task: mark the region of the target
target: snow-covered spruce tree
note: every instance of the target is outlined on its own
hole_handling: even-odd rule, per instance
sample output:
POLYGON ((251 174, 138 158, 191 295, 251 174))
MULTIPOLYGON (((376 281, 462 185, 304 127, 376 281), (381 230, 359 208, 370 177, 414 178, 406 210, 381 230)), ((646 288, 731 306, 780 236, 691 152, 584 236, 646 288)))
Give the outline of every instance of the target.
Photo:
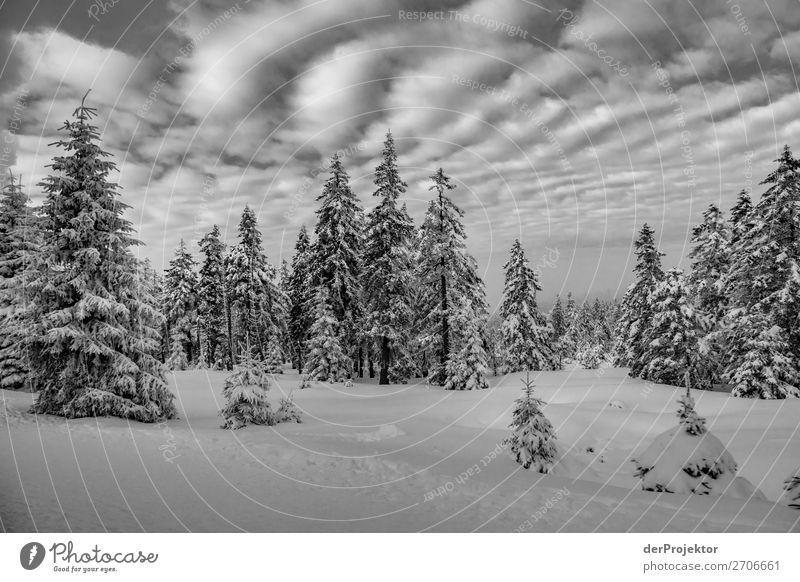
POLYGON ((605 353, 602 345, 596 343, 586 342, 577 346, 575 356, 578 363, 585 369, 598 369, 605 360, 605 353))
POLYGON ((523 380, 524 388, 522 396, 516 400, 511 427, 513 433, 503 442, 510 447, 510 451, 516 462, 526 469, 532 468, 541 473, 548 473, 557 460, 556 435, 552 425, 540 409, 544 402, 533 395, 534 384, 529 375, 523 380))
MULTIPOLYGON (((10 170, 8 179, 0 191, 0 277, 4 280, 12 279, 23 271, 23 258, 22 253, 25 247, 25 229, 33 226, 30 219, 31 211, 28 205, 28 198, 22 189, 21 178, 17 182, 10 170)), ((3 296, 0 307, 7 305, 9 300, 3 296)), ((5 288, 2 288, 3 294, 7 294, 5 288)))
POLYGON ((258 228, 256 214, 246 205, 239 224, 239 241, 230 251, 226 259, 226 287, 234 322, 235 346, 238 354, 247 349, 251 350, 251 355, 260 361, 264 361, 267 355, 267 343, 272 336, 281 336, 285 323, 286 300, 276 282, 276 270, 269 262, 263 249, 262 236, 258 228))
POLYGON ((601 346, 604 352, 610 352, 613 348, 613 328, 609 323, 609 312, 612 306, 596 298, 592 305, 590 315, 592 320, 592 324, 594 343, 601 346))
POLYGON ((578 359, 578 352, 587 348, 595 345, 595 329, 591 309, 585 302, 578 306, 574 307, 572 320, 570 325, 565 332, 562 344, 569 352, 571 357, 578 359))
POLYGON ((723 379, 730 384, 736 379, 736 395, 781 398, 798 394, 798 390, 772 389, 776 386, 797 386, 795 362, 800 360, 800 229, 800 161, 796 160, 787 146, 777 160, 778 167, 761 183, 770 185, 758 203, 741 221, 750 228, 735 230, 732 237, 730 267, 724 281, 726 290, 730 293, 730 307, 723 332, 725 349, 723 379), (749 352, 766 343, 771 343, 772 357, 766 362, 757 363, 758 358, 749 352), (743 384, 749 381, 757 382, 760 377, 771 378, 768 383, 743 384), (764 363, 768 366, 753 374, 754 366, 760 367, 764 363))
POLYGON ((722 213, 716 205, 711 204, 703 214, 703 222, 694 227, 691 241, 694 246, 689 256, 692 261, 692 267, 688 280, 695 296, 695 303, 701 315, 708 320, 705 329, 713 329, 722 318, 726 308, 726 297, 722 282, 722 278, 727 271, 729 258, 728 249, 730 235, 722 213))
POLYGON ((543 370, 555 368, 557 363, 551 344, 550 332, 545 319, 538 309, 536 301, 536 292, 541 290, 536 274, 529 266, 523 249, 518 238, 512 245, 509 260, 504 264, 505 276, 505 285, 500 311, 503 322, 503 334, 506 352, 506 372, 515 372, 525 370, 543 370))
POLYGON ((311 245, 306 228, 303 224, 298 234, 287 285, 287 290, 289 308, 288 315, 288 333, 292 351, 293 366, 299 371, 303 370, 305 362, 305 347, 311 322, 313 296, 311 294, 311 245))
POLYGON ((337 153, 330 161, 330 177, 326 180, 322 194, 316 199, 321 203, 317 213, 314 242, 311 248, 311 282, 312 290, 324 285, 328 292, 328 301, 337 324, 340 344, 352 360, 358 359, 360 330, 363 316, 360 303, 361 295, 361 258, 363 250, 365 221, 363 208, 349 186, 349 177, 337 153))
POLYGON ((430 178, 434 184, 428 189, 434 191, 436 196, 430 203, 419 231, 416 274, 422 300, 420 317, 421 335, 428 339, 426 347, 432 352, 436 361, 430 363, 429 382, 442 385, 445 380, 445 369, 453 351, 460 350, 467 338, 462 336, 465 329, 456 320, 460 314, 468 313, 475 317, 484 318, 486 314, 486 305, 484 285, 477 271, 477 263, 466 248, 466 233, 462 223, 464 213, 450 198, 446 193, 456 187, 440 167, 430 178))
POLYGON ((335 382, 350 377, 351 373, 351 361, 344 352, 339 341, 338 324, 329 303, 328 289, 321 285, 316 291, 314 302, 314 321, 309 331, 309 338, 307 342, 307 358, 305 372, 311 380, 335 382))
POLYGON ((700 349, 695 360, 695 365, 698 375, 698 382, 708 385, 719 382, 723 369, 723 347, 720 343, 723 335, 723 320, 728 308, 728 298, 724 286, 724 278, 728 270, 730 255, 731 233, 718 207, 712 204, 703 214, 703 222, 694 228, 692 240, 694 247, 689 256, 692 260, 692 268, 688 280, 693 296, 693 301, 697 308, 697 319, 703 334, 700 343, 700 349))
POLYGON ((800 366, 791 353, 784 330, 780 326, 772 324, 769 316, 754 309, 749 312, 745 309, 736 309, 729 315, 730 329, 727 338, 742 355, 740 360, 731 363, 723 375, 723 380, 732 387, 732 395, 739 397, 769 399, 783 399, 789 397, 800 397, 800 366))
POLYGON ((650 296, 656 285, 662 278, 661 258, 663 254, 659 252, 655 244, 653 229, 645 222, 634 245, 637 263, 634 269, 635 279, 623 298, 620 317, 614 335, 616 339, 615 352, 615 365, 631 367, 630 374, 633 378, 639 376, 646 362, 642 360, 642 355, 647 345, 647 334, 652 324, 652 309, 650 296))
POLYGON ((28 374, 28 353, 22 348, 25 332, 26 287, 25 282, 26 265, 37 257, 41 239, 38 217, 34 215, 28 204, 28 199, 22 190, 21 180, 15 182, 14 176, 9 172, 9 176, 0 193, 0 388, 11 389, 21 389, 26 386, 28 374))
POLYGON ((189 362, 184 345, 183 336, 179 334, 173 334, 171 344, 171 351, 165 363, 168 369, 174 371, 181 371, 189 369, 189 362))
POLYGON ((182 238, 165 275, 165 303, 171 349, 167 364, 170 369, 186 369, 182 367, 184 358, 187 365, 196 363, 198 359, 197 342, 195 336, 197 320, 197 287, 198 283, 196 269, 197 265, 182 238))
POLYGON ((164 316, 151 308, 149 300, 142 300, 137 285, 137 263, 129 248, 138 243, 131 235, 133 228, 121 215, 127 206, 118 199, 117 185, 107 179, 116 166, 98 145, 99 133, 91 121, 96 111, 82 103, 61 129, 67 135, 54 144, 65 154, 56 156, 50 166, 54 172, 41 183, 47 195, 42 209, 46 224, 39 260, 32 263, 26 278, 26 291, 29 298, 25 314, 26 333, 23 345, 36 365, 28 374, 33 389, 39 392, 32 411, 74 417, 110 415, 148 422, 175 416, 173 396, 165 385, 162 366, 155 356, 160 340, 158 330, 164 316))
POLYGON ((273 335, 270 339, 267 345, 267 356, 265 366, 266 371, 273 374, 283 374, 283 366, 284 356, 277 336, 273 335))
POLYGON ((567 329, 566 315, 561 300, 560 295, 557 294, 549 315, 550 324, 553 330, 553 339, 556 343, 561 339, 567 329))
POLYGON ((445 373, 444 390, 470 390, 485 389, 489 387, 486 377, 488 373, 486 352, 484 348, 483 325, 483 317, 477 315, 469 305, 464 305, 462 309, 462 316, 466 324, 461 342, 461 348, 448 359, 445 365, 445 373))
POLYGON ((796 509, 800 509, 800 468, 795 474, 787 478, 784 484, 784 490, 785 492, 783 498, 784 503, 790 507, 796 509))
POLYGON ((225 299, 225 246, 218 226, 214 225, 211 231, 205 234, 200 241, 200 249, 203 255, 203 259, 200 269, 197 291, 198 313, 200 322, 202 347, 201 352, 205 365, 213 369, 232 368, 232 363, 227 334, 225 299))
POLYGON ((234 372, 226 378, 223 390, 225 405, 220 411, 220 415, 225 419, 221 427, 225 429, 235 429, 244 428, 247 424, 266 425, 276 425, 276 419, 266 395, 271 385, 266 371, 245 352, 242 363, 234 367, 234 372))
POLYGON ((377 345, 380 369, 379 384, 388 384, 390 368, 400 360, 397 370, 405 369, 405 351, 408 340, 412 311, 410 306, 409 289, 412 284, 411 267, 410 239, 413 233, 413 224, 404 207, 398 207, 398 199, 406 190, 407 186, 399 176, 394 140, 391 133, 387 133, 380 165, 376 168, 375 181, 377 188, 373 195, 380 198, 376 207, 369 212, 364 253, 364 278, 365 320, 367 333, 377 345))
POLYGON ((652 312, 651 327, 645 335, 645 345, 640 359, 644 363, 639 377, 655 382, 679 386, 684 384, 687 372, 693 386, 699 386, 706 378, 698 372, 697 363, 699 339, 702 335, 690 290, 683 273, 680 269, 670 269, 657 284, 650 297, 650 305, 652 312))
POLYGON ((635 477, 641 480, 642 489, 646 491, 716 496, 727 494, 748 497, 761 494, 745 479, 736 477, 737 466, 733 458, 718 439, 707 431, 704 418, 700 417, 694 409, 694 401, 688 390, 679 400, 680 406, 678 412, 679 422, 677 426, 657 436, 647 449, 633 462, 636 466, 635 477))
POLYGON ((289 422, 298 423, 302 423, 302 415, 300 409, 295 405, 291 393, 289 396, 281 398, 278 409, 275 412, 274 416, 276 423, 284 423, 289 422))
POLYGON ((729 228, 729 251, 739 243, 745 234, 752 227, 751 218, 753 207, 752 201, 747 191, 743 190, 739 193, 735 205, 731 208, 729 220, 730 225, 729 228))

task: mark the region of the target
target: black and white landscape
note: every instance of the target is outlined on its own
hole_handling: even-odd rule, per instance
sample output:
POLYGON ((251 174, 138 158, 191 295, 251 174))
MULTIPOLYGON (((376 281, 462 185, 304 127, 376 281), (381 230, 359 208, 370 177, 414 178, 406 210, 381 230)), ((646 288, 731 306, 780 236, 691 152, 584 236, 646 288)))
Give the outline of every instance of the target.
POLYGON ((560 532, 800 532, 800 117, 800 5, 794 0, 764 2, 452 0, 184 1, 53 1, 0 3, 0 269, 0 527, 5 532, 449 531, 560 532))

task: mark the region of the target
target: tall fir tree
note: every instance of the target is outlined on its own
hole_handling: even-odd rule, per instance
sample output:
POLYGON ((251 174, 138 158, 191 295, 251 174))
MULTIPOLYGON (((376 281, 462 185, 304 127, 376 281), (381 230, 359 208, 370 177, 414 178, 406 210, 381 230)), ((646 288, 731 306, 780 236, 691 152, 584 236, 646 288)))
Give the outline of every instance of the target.
POLYGON ((722 364, 720 351, 717 341, 724 317, 728 308, 728 300, 723 281, 729 267, 731 235, 722 213, 716 205, 711 204, 703 214, 703 222, 694 228, 691 241, 694 246, 689 256, 692 261, 692 269, 688 279, 698 312, 698 320, 704 335, 701 342, 697 360, 697 371, 702 377, 697 380, 706 385, 718 382, 722 371, 722 364))
POLYGON ((168 360, 168 366, 172 369, 184 369, 190 364, 196 364, 198 357, 198 343, 195 335, 197 320, 197 292, 198 282, 196 268, 196 262, 181 239, 165 275, 164 299, 167 312, 168 331, 170 340, 170 356, 168 360))
POLYGON ((737 201, 731 209, 729 220, 729 245, 732 249, 740 242, 744 235, 752 225, 750 222, 753 205, 750 197, 746 190, 742 190, 737 197, 737 201))
POLYGON ((466 322, 461 348, 450 357, 446 362, 444 378, 444 389, 449 390, 472 390, 485 389, 489 387, 486 377, 488 375, 487 358, 483 333, 483 323, 481 318, 475 316, 471 308, 465 307, 463 318, 466 322))
POLYGON ((122 215, 127 206, 118 199, 117 185, 109 180, 109 174, 117 168, 97 143, 100 137, 97 128, 91 122, 97 111, 85 105, 85 99, 61 129, 66 135, 54 144, 64 153, 53 158, 52 173, 41 183, 47 195, 42 209, 47 225, 38 259, 29 263, 26 290, 29 300, 25 314, 27 333, 20 348, 28 350, 31 360, 37 364, 28 371, 32 387, 39 393, 33 408, 34 412, 76 417, 111 415, 148 422, 174 416, 173 396, 164 382, 163 369, 156 357, 160 337, 158 332, 163 316, 151 307, 155 299, 141 297, 142 289, 137 286, 137 263, 130 248, 139 243, 132 237, 133 227, 122 215))
POLYGON ((530 268, 520 241, 516 239, 512 246, 509 259, 504 265, 505 283, 500 312, 503 322, 503 334, 506 352, 506 368, 509 373, 526 370, 545 370, 554 368, 557 364, 551 343, 550 332, 545 319, 537 307, 536 294, 541 288, 535 271, 530 268))
POLYGON ((309 338, 307 342, 308 357, 306 363, 305 372, 310 379, 322 381, 339 381, 351 376, 351 360, 345 353, 340 342, 339 324, 330 305, 330 299, 327 287, 321 286, 316 289, 314 301, 314 321, 309 331, 309 338))
POLYGON ((644 379, 659 383, 674 385, 683 385, 688 380, 692 386, 702 385, 707 379, 700 371, 698 359, 698 349, 699 339, 702 333, 689 288, 682 271, 678 269, 670 269, 656 286, 651 296, 651 305, 653 312, 651 329, 647 332, 644 350, 641 359, 644 365, 640 375, 644 379))
POLYGON ((388 384, 390 380, 390 367, 394 366, 400 377, 404 370, 407 357, 406 346, 408 342, 412 311, 410 304, 410 288, 412 284, 411 267, 410 239, 413 233, 413 224, 404 207, 398 207, 398 199, 406 191, 407 185, 400 178, 394 141, 391 133, 387 133, 382 154, 382 163, 376 168, 375 177, 376 190, 373 195, 380 199, 376 207, 369 213, 364 253, 365 274, 364 279, 365 313, 365 328, 378 349, 378 358, 380 367, 379 384, 388 384))
POLYGON ((557 294, 552 308, 550 312, 550 324, 553 330, 553 338, 556 342, 559 341, 566 331, 567 327, 566 318, 560 295, 557 294))
POLYGON ((317 213, 314 242, 311 249, 311 285, 314 289, 325 287, 328 293, 328 300, 340 334, 339 341, 352 360, 357 358, 360 341, 360 330, 362 326, 361 291, 361 261, 364 239, 364 210, 350 187, 348 175, 339 157, 336 153, 330 161, 330 177, 326 180, 322 194, 316 199, 321 203, 317 213))
POLYGON ((486 316, 486 302, 483 282, 477 273, 477 263, 466 248, 466 233, 462 223, 464 213, 446 194, 456 187, 440 167, 430 178, 434 184, 428 189, 435 192, 436 197, 429 204, 424 221, 419 230, 416 273, 420 291, 420 333, 426 340, 421 347, 434 353, 436 362, 431 362, 430 383, 442 384, 445 380, 447 364, 453 351, 461 350, 464 341, 472 341, 472 330, 467 332, 464 314, 484 320, 486 316))
POLYGON ((234 321, 235 346, 236 356, 245 353, 263 363, 267 357, 267 345, 271 338, 282 334, 285 323, 286 301, 276 281, 276 270, 269 262, 263 248, 261 233, 258 228, 256 214, 246 205, 239 224, 239 241, 230 251, 226 259, 226 286, 234 321))
POLYGON ((703 214, 703 222, 694 228, 691 241, 694 246, 689 256, 692 261, 692 268, 688 281, 692 287, 697 307, 700 313, 707 321, 707 329, 713 329, 726 311, 726 297, 722 280, 728 268, 728 247, 730 235, 722 213, 716 205, 711 204, 703 214))
POLYGON ((631 367, 630 376, 638 377, 646 363, 641 358, 647 344, 647 334, 652 325, 652 306, 650 297, 657 284, 663 277, 661 258, 663 254, 659 252, 655 242, 653 229, 645 222, 634 245, 637 263, 634 269, 635 279, 623 298, 620 317, 615 334, 617 342, 614 350, 616 355, 615 365, 631 367))
POLYGON ((724 379, 734 385, 734 394, 742 396, 760 396, 764 398, 781 398, 798 395, 796 370, 800 355, 800 213, 800 163, 786 146, 777 160, 777 168, 761 183, 770 186, 759 201, 739 222, 747 227, 733 232, 737 235, 731 245, 730 268, 724 282, 730 294, 730 306, 723 334, 726 346, 724 379), (755 354, 764 353, 767 345, 771 356, 765 361, 755 354))
POLYGON ((0 193, 0 388, 19 389, 26 387, 28 374, 28 353, 18 348, 25 334, 24 314, 26 302, 25 270, 26 264, 38 249, 40 242, 39 221, 28 204, 28 199, 22 188, 21 179, 16 180, 9 170, 9 176, 0 193))
POLYGON ((311 273, 311 244, 304 224, 300 229, 296 243, 287 286, 287 290, 289 308, 288 315, 288 332, 291 348, 293 365, 299 372, 304 369, 305 362, 306 344, 312 316, 311 273))
POLYGON ((201 331, 201 352, 205 365, 214 369, 232 369, 233 361, 229 349, 229 344, 226 331, 225 260, 226 246, 222 240, 219 227, 215 225, 200 241, 200 248, 203 258, 199 273, 197 292, 197 300, 201 331))

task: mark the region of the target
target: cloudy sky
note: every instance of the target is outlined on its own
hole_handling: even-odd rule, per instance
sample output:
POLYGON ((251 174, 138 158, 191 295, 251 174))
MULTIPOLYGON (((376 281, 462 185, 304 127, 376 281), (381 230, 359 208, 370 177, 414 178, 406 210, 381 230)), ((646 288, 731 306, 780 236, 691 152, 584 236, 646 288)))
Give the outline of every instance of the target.
POLYGON ((621 293, 630 280, 632 238, 645 220, 656 228, 667 265, 684 265, 691 226, 710 202, 728 208, 743 187, 760 195, 759 183, 784 143, 800 148, 800 97, 795 71, 800 72, 800 5, 797 1, 595 0, 490 0, 425 2, 421 0, 195 1, 115 0, 5 0, 0 6, 0 117, 8 120, 0 141, 0 170, 21 174, 33 200, 42 198, 36 184, 46 172, 57 130, 89 87, 107 149, 115 154, 125 201, 146 245, 141 252, 162 266, 181 237, 194 242, 215 222, 233 239, 239 212, 247 202, 258 211, 271 261, 289 257, 300 224, 311 227, 328 157, 338 149, 366 208, 372 207, 373 173, 387 128, 395 134, 410 213, 419 219, 430 196, 427 177, 440 165, 459 185, 453 196, 465 211, 470 247, 484 273, 491 301, 496 303, 502 284, 501 268, 513 239, 520 236, 534 266, 540 267, 545 307, 557 292, 606 297, 621 293))

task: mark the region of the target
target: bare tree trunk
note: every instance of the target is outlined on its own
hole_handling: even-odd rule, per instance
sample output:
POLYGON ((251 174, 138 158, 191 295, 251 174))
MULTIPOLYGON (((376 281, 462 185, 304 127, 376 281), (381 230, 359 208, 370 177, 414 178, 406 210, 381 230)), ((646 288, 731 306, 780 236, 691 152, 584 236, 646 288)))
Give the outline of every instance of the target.
POLYGON ((382 335, 381 340, 380 367, 379 385, 385 385, 389 384, 389 374, 390 354, 390 350, 388 337, 382 335))

